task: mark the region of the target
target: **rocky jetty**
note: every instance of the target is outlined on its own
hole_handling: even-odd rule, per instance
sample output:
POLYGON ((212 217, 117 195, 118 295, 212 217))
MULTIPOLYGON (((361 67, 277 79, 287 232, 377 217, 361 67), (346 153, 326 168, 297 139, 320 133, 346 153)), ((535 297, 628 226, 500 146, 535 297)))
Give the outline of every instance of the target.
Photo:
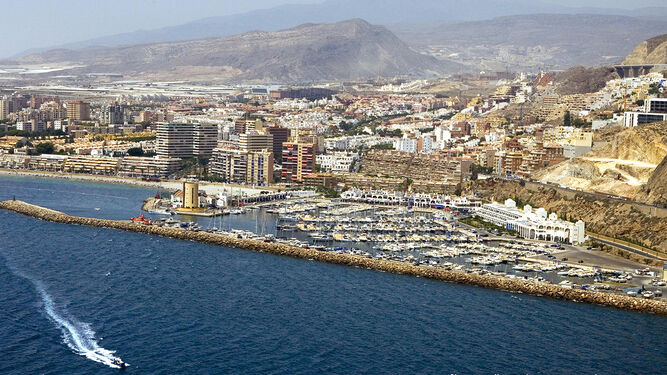
POLYGON ((20 201, 2 201, 0 205, 0 209, 5 209, 40 219, 53 222, 109 228, 193 241, 229 247, 233 247, 330 263, 376 270, 490 288, 573 301, 604 305, 628 310, 667 315, 667 303, 662 301, 642 299, 628 296, 563 288, 556 285, 461 272, 388 260, 374 259, 356 255, 315 250, 281 244, 235 238, 235 237, 204 232, 196 232, 179 229, 134 223, 129 221, 121 221, 73 216, 20 201))

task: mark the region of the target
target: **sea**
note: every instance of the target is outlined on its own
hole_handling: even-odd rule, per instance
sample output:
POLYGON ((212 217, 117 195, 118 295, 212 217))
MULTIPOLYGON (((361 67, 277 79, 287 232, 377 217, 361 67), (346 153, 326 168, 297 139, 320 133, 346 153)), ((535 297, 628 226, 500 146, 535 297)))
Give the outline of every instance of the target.
MULTIPOLYGON (((667 374, 667 318, 660 316, 399 275, 109 229, 51 223, 0 210, 0 374, 111 374, 119 372, 114 359, 128 363, 127 374, 618 374, 667 374)), ((0 200, 19 199, 75 215, 125 220, 140 213, 141 202, 159 191, 122 185, 26 177, 0 176, 0 200)), ((257 210, 245 215, 226 216, 228 227, 255 229, 267 222, 257 210)))

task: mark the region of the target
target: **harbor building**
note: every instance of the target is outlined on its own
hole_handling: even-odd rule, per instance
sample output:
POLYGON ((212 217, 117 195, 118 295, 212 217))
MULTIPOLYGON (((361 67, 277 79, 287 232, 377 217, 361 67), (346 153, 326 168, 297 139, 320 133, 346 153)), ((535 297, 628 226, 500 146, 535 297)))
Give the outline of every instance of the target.
POLYGON ((511 199, 507 199, 503 204, 496 202, 485 204, 475 210, 475 214, 481 217, 485 220, 508 229, 518 232, 520 236, 526 239, 565 242, 573 244, 579 244, 585 242, 585 226, 584 222, 580 220, 575 223, 559 219, 555 213, 548 214, 544 208, 539 208, 535 210, 529 205, 525 205, 522 210, 518 208, 515 201, 511 199))
POLYGON ((381 190, 375 190, 349 189, 341 194, 341 199, 345 201, 361 203, 415 207, 443 209, 445 208, 454 209, 462 211, 468 211, 477 209, 481 206, 481 202, 468 200, 466 197, 455 197, 448 195, 444 195, 425 193, 409 193, 397 191, 381 190))

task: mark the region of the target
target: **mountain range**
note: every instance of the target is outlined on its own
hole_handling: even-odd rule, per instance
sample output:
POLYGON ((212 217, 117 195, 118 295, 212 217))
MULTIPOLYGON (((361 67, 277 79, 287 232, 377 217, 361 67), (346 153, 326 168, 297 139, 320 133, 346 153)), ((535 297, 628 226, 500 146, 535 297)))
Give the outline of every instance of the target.
POLYGON ((606 8, 575 8, 545 3, 538 0, 469 0, 465 1, 451 0, 326 0, 320 3, 308 4, 289 4, 232 15, 209 17, 177 25, 150 30, 140 30, 95 38, 48 48, 28 50, 16 57, 55 48, 76 49, 94 46, 118 46, 230 36, 255 30, 272 31, 282 30, 306 23, 334 23, 349 19, 362 18, 373 24, 380 24, 388 26, 401 24, 426 25, 433 23, 473 21, 480 21, 502 16, 548 13, 553 14, 593 14, 616 15, 662 19, 667 15, 667 8, 642 8, 633 10, 606 8))
POLYGON ((391 28, 400 38, 417 50, 436 54, 443 58, 484 69, 504 70, 508 67, 514 69, 542 67, 564 69, 575 65, 598 66, 618 63, 639 43, 658 34, 667 32, 667 19, 650 19, 626 16, 591 14, 531 14, 500 17, 482 21, 432 24, 427 26, 407 25, 398 26, 391 28))
POLYGON ((77 65, 69 73, 120 73, 126 76, 148 79, 179 79, 235 82, 256 80, 307 83, 316 81, 399 76, 427 77, 449 73, 478 72, 482 70, 564 70, 574 65, 607 66, 620 62, 638 43, 667 31, 667 7, 624 11, 626 15, 613 15, 620 10, 571 8, 528 0, 471 0, 464 2, 448 0, 417 0, 410 2, 395 0, 327 0, 316 4, 285 5, 232 16, 212 17, 161 29, 130 32, 65 45, 52 49, 23 54, 11 60, 0 61, 4 65, 46 64, 77 65), (361 20, 360 15, 375 25, 361 20), (354 17, 352 21, 338 21, 354 17), (588 14, 571 14, 584 11, 588 14), (486 19, 499 14, 504 16, 486 19))
POLYGON ((423 77, 432 76, 453 68, 456 64, 439 61, 433 57, 420 54, 412 50, 385 27, 372 25, 363 20, 355 19, 332 24, 307 24, 276 32, 255 31, 227 37, 115 47, 92 47, 76 50, 61 49, 25 56, 15 60, 14 64, 67 64, 80 66, 70 70, 68 74, 78 74, 108 72, 121 73, 129 77, 149 79, 168 79, 215 80, 225 82, 250 81, 304 83, 316 81, 368 78, 384 76, 409 75, 423 77))

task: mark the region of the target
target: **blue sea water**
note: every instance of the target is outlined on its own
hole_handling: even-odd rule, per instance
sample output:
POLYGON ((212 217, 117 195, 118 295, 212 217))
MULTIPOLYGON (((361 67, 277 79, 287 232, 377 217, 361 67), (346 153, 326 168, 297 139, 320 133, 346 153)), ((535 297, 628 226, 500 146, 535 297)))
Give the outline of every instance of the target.
MULTIPOLYGON (((118 372, 108 365, 115 356, 129 363, 128 373, 155 374, 244 374, 389 373, 450 374, 488 373, 601 374, 667 374, 667 321, 664 317, 391 274, 120 231, 51 223, 0 210, 0 374, 101 374, 118 372)), ((116 185, 0 176, 0 201, 12 197, 77 215, 122 219, 138 214, 142 199, 155 194, 154 190, 116 185)), ((243 224, 244 217, 229 218, 243 224)))

